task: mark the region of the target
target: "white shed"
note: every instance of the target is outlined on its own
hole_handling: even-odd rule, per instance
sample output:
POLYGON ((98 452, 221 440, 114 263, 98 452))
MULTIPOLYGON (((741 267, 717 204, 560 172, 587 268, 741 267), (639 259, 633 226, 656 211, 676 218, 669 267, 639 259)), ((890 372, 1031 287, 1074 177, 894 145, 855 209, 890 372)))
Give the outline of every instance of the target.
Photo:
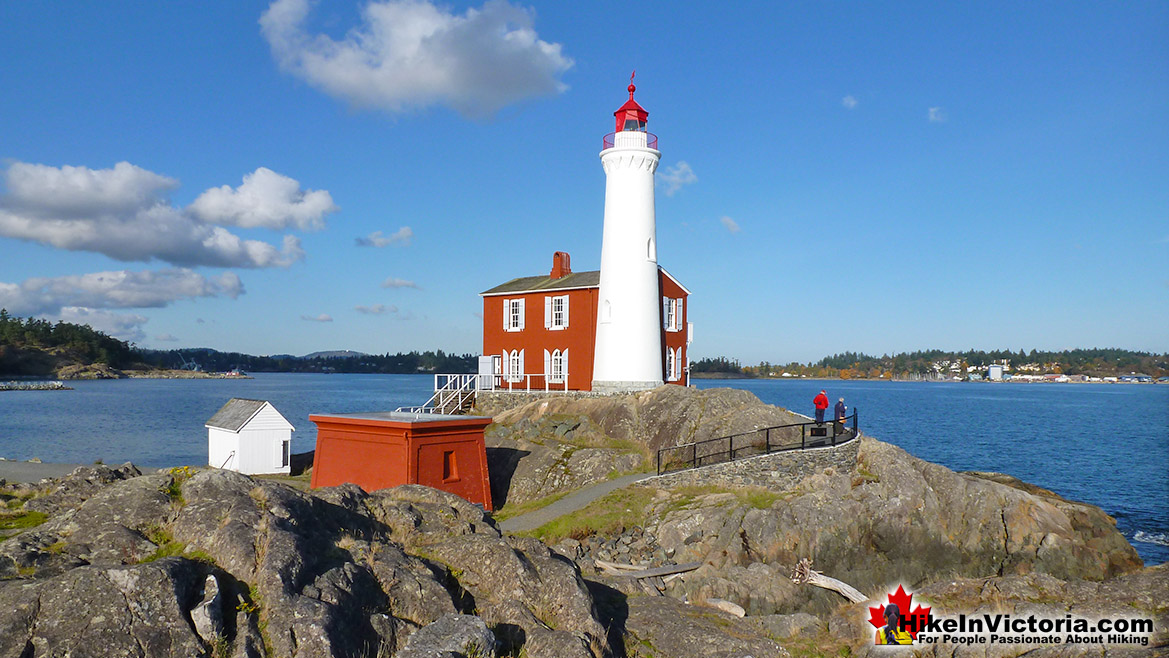
POLYGON ((268 401, 232 398, 204 424, 208 428, 209 465, 248 474, 290 473, 290 443, 293 427, 268 401))

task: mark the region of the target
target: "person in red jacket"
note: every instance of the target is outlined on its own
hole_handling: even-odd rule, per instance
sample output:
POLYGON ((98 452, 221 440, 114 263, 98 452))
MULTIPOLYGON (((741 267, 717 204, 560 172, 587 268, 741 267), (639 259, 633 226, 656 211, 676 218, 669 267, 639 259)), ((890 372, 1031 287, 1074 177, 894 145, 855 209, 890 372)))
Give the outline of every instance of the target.
POLYGON ((819 394, 815 397, 813 401, 815 408, 815 419, 817 423, 823 423, 826 409, 829 407, 829 401, 825 390, 821 390, 819 394))

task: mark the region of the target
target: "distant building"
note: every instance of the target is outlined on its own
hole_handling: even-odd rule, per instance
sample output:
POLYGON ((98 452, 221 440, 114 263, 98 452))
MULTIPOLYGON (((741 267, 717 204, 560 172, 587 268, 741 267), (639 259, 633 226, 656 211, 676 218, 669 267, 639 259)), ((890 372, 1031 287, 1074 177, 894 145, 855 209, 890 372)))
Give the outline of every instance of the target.
POLYGON ((208 430, 208 464, 213 467, 226 469, 248 474, 286 474, 290 472, 290 448, 291 434, 295 429, 268 401, 232 398, 206 422, 205 426, 208 430))
POLYGON ((987 378, 992 381, 1002 381, 1004 373, 1004 366, 997 364, 993 364, 988 367, 987 378))

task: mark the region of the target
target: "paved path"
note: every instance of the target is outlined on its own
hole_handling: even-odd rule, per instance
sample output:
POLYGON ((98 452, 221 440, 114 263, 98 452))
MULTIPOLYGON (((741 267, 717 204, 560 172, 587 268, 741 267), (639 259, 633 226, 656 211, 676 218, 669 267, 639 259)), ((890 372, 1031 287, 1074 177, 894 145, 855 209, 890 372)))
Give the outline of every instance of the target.
POLYGON ((654 473, 640 473, 620 477, 581 489, 543 508, 513 517, 499 523, 500 528, 506 532, 515 533, 535 529, 561 516, 581 509, 609 492, 625 487, 631 484, 654 476, 654 473))

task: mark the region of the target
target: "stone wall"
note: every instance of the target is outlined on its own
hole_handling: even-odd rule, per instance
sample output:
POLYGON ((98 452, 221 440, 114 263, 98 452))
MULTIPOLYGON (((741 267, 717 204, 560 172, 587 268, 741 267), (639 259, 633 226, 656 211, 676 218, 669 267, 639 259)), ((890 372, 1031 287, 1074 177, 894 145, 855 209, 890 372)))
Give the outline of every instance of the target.
POLYGON ((492 416, 527 404, 535 401, 553 398, 577 400, 578 399, 590 399, 608 397, 612 394, 589 391, 534 391, 530 392, 520 391, 511 392, 504 390, 500 391, 479 391, 476 396, 476 400, 473 412, 482 415, 492 416))
POLYGON ((728 487, 759 486, 778 491, 790 490, 804 478, 834 466, 839 471, 849 471, 855 468, 860 441, 854 440, 839 445, 760 455, 740 460, 657 476, 641 481, 636 485, 663 488, 712 485, 728 487))

